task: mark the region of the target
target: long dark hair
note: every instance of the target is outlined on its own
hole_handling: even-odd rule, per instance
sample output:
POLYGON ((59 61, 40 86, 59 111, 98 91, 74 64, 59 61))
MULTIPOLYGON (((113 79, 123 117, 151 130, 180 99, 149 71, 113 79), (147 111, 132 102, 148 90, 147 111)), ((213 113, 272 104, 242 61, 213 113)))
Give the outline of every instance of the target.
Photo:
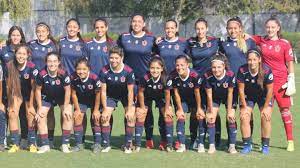
MULTIPOLYGON (((142 17, 142 18, 145 23, 145 17, 141 14, 135 14, 131 16, 131 21, 132 23, 132 21, 135 16, 139 16, 142 17)), ((146 26, 144 26, 142 30, 143 31, 147 34, 150 33, 150 32, 146 26)), ((131 23, 130 23, 129 30, 129 32, 132 32, 133 31, 131 23)))
MULTIPOLYGON (((110 50, 110 49, 113 44, 113 40, 109 35, 107 30, 106 34, 105 34, 108 47, 108 50, 110 50)), ((94 29, 96 25, 96 22, 101 21, 99 22, 103 22, 106 27, 108 27, 108 22, 105 18, 101 17, 98 17, 94 22, 94 29)))
POLYGON ((164 62, 162 58, 157 55, 156 55, 152 57, 149 63, 149 69, 151 65, 151 64, 155 62, 156 62, 162 67, 163 71, 161 73, 161 78, 163 85, 166 85, 167 77, 166 67, 164 62))
MULTIPOLYGON (((259 63, 258 76, 257 82, 258 84, 261 88, 262 89, 264 89, 264 79, 265 73, 263 68, 263 64, 262 61, 259 63)), ((250 49, 249 51, 248 49, 247 56, 247 60, 249 56, 252 52, 253 53, 259 58, 262 58, 262 54, 260 50, 261 49, 250 49)))
POLYGON ((249 50, 248 49, 244 35, 244 29, 243 24, 240 18, 236 16, 231 18, 227 21, 227 30, 230 22, 234 22, 238 23, 242 31, 238 37, 237 38, 237 47, 244 53, 245 53, 249 50))
POLYGON ((52 35, 52 32, 49 25, 44 22, 39 22, 36 26, 36 31, 38 27, 46 27, 46 29, 47 29, 49 33, 48 38, 49 39, 53 42, 56 48, 57 51, 58 47, 58 43, 57 42, 52 35))
MULTIPOLYGON (((47 55, 45 57, 45 63, 47 63, 48 58, 53 55, 57 57, 60 62, 59 67, 58 65, 58 70, 56 71, 60 72, 65 70, 64 69, 61 61, 61 57, 59 53, 54 51, 55 52, 51 52, 47 53, 47 55)), ((57 76, 61 77, 63 75, 61 73, 57 73, 57 76)))
MULTIPOLYGON (((77 22, 76 23, 80 29, 80 23, 76 18, 73 18, 69 19, 66 23, 66 28, 71 21, 77 22)), ((84 41, 79 31, 77 34, 77 35, 80 41, 83 42, 84 42, 84 41)))
MULTIPOLYGON (((172 22, 175 23, 175 27, 178 28, 178 24, 176 20, 172 19, 168 19, 165 23, 165 26, 168 22, 172 22)), ((177 31, 175 35, 177 38, 179 35, 179 31, 177 31)))
MULTIPOLYGON (((22 99, 21 86, 21 84, 19 76, 20 74, 18 68, 18 63, 16 59, 16 57, 14 57, 14 59, 8 62, 7 65, 8 74, 7 83, 7 94, 9 107, 14 104, 14 98, 17 97, 21 99, 22 99)), ((26 49, 28 56, 30 55, 30 51, 29 47, 25 44, 21 44, 15 47, 15 56, 19 49, 24 48, 26 49)))
POLYGON ((282 38, 281 30, 282 30, 280 21, 279 20, 279 19, 274 16, 271 16, 270 18, 265 21, 265 25, 270 21, 274 21, 279 27, 280 28, 278 32, 277 33, 278 38, 282 38))
POLYGON ((8 41, 7 39, 6 44, 7 46, 11 45, 12 42, 11 37, 11 36, 14 30, 15 32, 15 30, 19 31, 20 35, 21 35, 21 39, 20 44, 26 44, 25 36, 23 31, 21 27, 19 26, 12 26, 9 30, 8 37, 8 41))

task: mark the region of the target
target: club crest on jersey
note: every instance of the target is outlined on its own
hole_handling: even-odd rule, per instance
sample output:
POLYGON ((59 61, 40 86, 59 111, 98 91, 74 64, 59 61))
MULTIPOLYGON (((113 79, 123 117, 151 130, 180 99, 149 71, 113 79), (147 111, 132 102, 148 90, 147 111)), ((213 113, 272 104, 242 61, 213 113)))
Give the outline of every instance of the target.
POLYGON ((194 84, 190 82, 189 84, 188 84, 190 88, 193 88, 194 86, 194 84))
POLYGON ((162 89, 162 85, 158 85, 158 89, 162 90, 160 89, 162 89))
POLYGON ((228 83, 226 82, 222 84, 224 85, 223 86, 224 88, 228 88, 228 83))
POLYGON ((55 81, 56 85, 60 85, 61 83, 62 82, 58 79, 55 81))
POLYGON ((212 46, 211 42, 208 42, 206 46, 209 48, 212 46))
POLYGON ((279 45, 276 45, 275 48, 275 52, 279 52, 281 48, 279 45))
POLYGON ((29 74, 25 73, 27 74, 24 74, 24 79, 29 79, 29 74))
POLYGON ((92 90, 93 89, 93 85, 89 84, 91 85, 88 85, 88 89, 92 90))
POLYGON ((52 48, 48 48, 48 52, 52 52, 54 50, 52 48))
POLYGON ((80 51, 81 47, 82 46, 78 45, 76 47, 76 51, 80 51))
POLYGON ((179 50, 180 47, 177 43, 175 46, 175 50, 179 50))
POLYGON ((107 46, 106 46, 104 47, 103 48, 103 52, 105 52, 105 54, 108 50, 107 46))
POLYGON ((142 43, 143 46, 146 46, 147 45, 147 41, 145 40, 143 40, 142 43))
POLYGON ((121 82, 124 83, 126 79, 123 75, 120 79, 121 82))

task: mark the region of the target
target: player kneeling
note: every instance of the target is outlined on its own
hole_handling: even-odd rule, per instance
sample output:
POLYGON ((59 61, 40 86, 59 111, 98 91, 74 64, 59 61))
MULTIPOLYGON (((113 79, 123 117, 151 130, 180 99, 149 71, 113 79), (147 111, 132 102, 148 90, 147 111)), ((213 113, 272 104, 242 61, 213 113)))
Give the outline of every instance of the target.
POLYGON ((103 148, 101 152, 107 152, 111 149, 110 144, 110 131, 111 131, 109 122, 112 114, 116 107, 118 102, 120 101, 125 109, 126 126, 125 137, 125 153, 132 153, 131 147, 134 129, 135 123, 135 116, 134 93, 135 77, 132 69, 128 66, 123 63, 123 59, 124 57, 122 49, 118 47, 113 47, 110 51, 109 61, 110 63, 102 68, 100 75, 100 79, 102 83, 101 90, 101 99, 103 110, 101 119, 102 125, 102 130, 103 148))
POLYGON ((72 107, 70 103, 70 97, 71 93, 70 84, 70 78, 67 73, 67 72, 60 68, 61 64, 61 60, 60 56, 56 53, 51 52, 47 54, 45 61, 46 61, 46 67, 40 71, 37 77, 36 81, 37 85, 35 93, 37 105, 37 113, 36 117, 38 128, 40 135, 41 146, 38 151, 38 153, 42 153, 49 152, 50 150, 48 135, 47 120, 47 115, 51 107, 59 105, 61 111, 62 123, 62 144, 61 148, 62 152, 67 153, 71 152, 69 144, 72 127, 72 107))
POLYGON ((212 58, 211 65, 211 70, 205 73, 204 78, 204 83, 207 95, 207 119, 208 125, 207 123, 209 138, 209 148, 208 153, 211 154, 216 151, 215 146, 215 123, 216 119, 219 109, 221 103, 225 104, 227 114, 226 117, 227 123, 229 127, 228 132, 228 142, 229 146, 227 151, 232 154, 237 153, 236 148, 235 150, 237 127, 236 129, 235 111, 237 100, 237 95, 234 95, 233 92, 235 85, 235 79, 233 71, 228 70, 228 66, 227 59, 224 55, 216 55, 212 58))
POLYGON ((262 63, 260 50, 249 50, 247 54, 247 62, 249 63, 240 67, 237 75, 237 79, 239 91, 240 101, 240 110, 241 130, 243 141, 243 148, 241 151, 242 154, 246 154, 252 151, 252 140, 250 126, 250 121, 253 110, 255 103, 257 103, 259 107, 261 114, 261 125, 262 147, 262 154, 269 154, 269 143, 271 131, 271 118, 273 102, 272 98, 273 86, 273 75, 271 69, 262 63))

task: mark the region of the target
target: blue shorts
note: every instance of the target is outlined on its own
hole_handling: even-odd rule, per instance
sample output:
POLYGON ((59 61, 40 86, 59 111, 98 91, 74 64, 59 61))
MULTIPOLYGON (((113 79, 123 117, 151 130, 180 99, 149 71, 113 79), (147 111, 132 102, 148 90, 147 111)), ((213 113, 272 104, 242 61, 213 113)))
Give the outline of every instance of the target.
MULTIPOLYGON (((220 107, 221 104, 224 104, 227 109, 227 100, 221 99, 214 99, 213 102, 213 107, 220 107)), ((238 101, 234 100, 232 102, 232 108, 235 109, 237 108, 237 102, 238 101)))
MULTIPOLYGON (((165 107, 165 101, 163 98, 162 100, 151 100, 147 101, 147 99, 144 103, 146 107, 147 105, 148 109, 149 107, 152 108, 152 102, 154 101, 155 103, 156 108, 160 109, 164 107, 165 107)), ((139 104, 136 105, 139 107, 139 104)))
POLYGON ((42 95, 42 106, 51 107, 55 107, 53 106, 60 105, 58 106, 64 105, 64 96, 63 98, 59 98, 55 99, 49 98, 45 95, 42 94, 41 97, 42 95))
MULTIPOLYGON (((246 97, 246 102, 248 107, 254 108, 254 107, 257 102, 258 107, 261 108, 264 106, 265 102, 265 98, 257 99, 247 99, 246 97)), ((273 107, 274 101, 272 98, 271 100, 268 104, 269 107, 273 107)))
MULTIPOLYGON (((193 109, 194 109, 197 107, 196 103, 181 102, 182 108, 185 113, 189 113, 193 111, 193 109)), ((177 106, 175 106, 176 111, 177 110, 177 106)))
POLYGON ((128 102, 127 98, 123 99, 117 99, 109 97, 108 96, 106 101, 107 107, 109 107, 116 108, 119 101, 121 101, 121 102, 123 106, 123 107, 127 107, 128 106, 128 102))

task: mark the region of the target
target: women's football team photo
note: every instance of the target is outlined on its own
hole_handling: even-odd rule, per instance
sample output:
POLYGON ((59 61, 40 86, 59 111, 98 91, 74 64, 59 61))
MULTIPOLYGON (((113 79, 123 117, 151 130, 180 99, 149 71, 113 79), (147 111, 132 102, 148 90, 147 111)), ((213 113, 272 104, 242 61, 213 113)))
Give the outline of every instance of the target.
POLYGON ((227 22, 227 39, 208 36, 208 21, 203 18, 196 20, 194 24, 195 36, 185 39, 179 36, 179 25, 173 18, 164 23, 164 35, 155 37, 146 27, 146 21, 143 15, 135 14, 130 19, 129 31, 121 34, 115 42, 108 34, 109 24, 105 18, 97 18, 93 24, 95 37, 87 41, 81 37, 79 20, 72 18, 65 23, 66 35, 57 41, 52 35, 51 28, 47 23, 41 22, 35 26, 36 39, 27 42, 22 27, 12 26, 9 30, 6 42, 0 45, 0 129, 0 152, 15 153, 22 149, 34 153, 45 153, 59 146, 62 152, 67 153, 83 151, 87 128, 91 127, 94 141, 91 149, 93 153, 107 152, 111 151, 111 133, 113 125, 113 116, 119 103, 123 104, 120 111, 124 114, 125 137, 121 148, 126 154, 139 152, 144 149, 142 138, 145 130, 145 148, 154 149, 157 145, 160 150, 170 152, 184 152, 189 149, 202 153, 214 154, 221 145, 221 122, 226 123, 227 139, 227 151, 231 154, 249 154, 252 150, 253 120, 261 120, 261 153, 266 155, 270 153, 271 125, 273 106, 277 103, 285 130, 287 143, 286 151, 294 151, 293 126, 291 107, 292 103, 291 96, 296 94, 293 51, 290 43, 281 36, 281 22, 273 16, 264 22, 265 35, 250 35, 245 32, 242 21, 239 17, 230 18, 227 22), (157 115, 160 143, 155 145, 153 138, 154 120, 157 115), (54 129, 61 124, 61 144, 54 144, 54 129), (238 131, 241 131, 242 147, 238 152, 236 147, 238 131), (259 107, 260 118, 255 118, 253 113, 255 105, 259 107), (186 122, 189 122, 189 141, 186 140, 186 122), (226 111, 219 110, 223 103, 226 111), (153 101, 157 110, 153 111, 152 106, 153 101), (60 116, 60 121, 54 118, 60 116), (224 111, 226 115, 219 115, 224 111), (54 115, 57 111, 61 115, 54 115), (53 111, 58 104, 58 109, 53 111))

